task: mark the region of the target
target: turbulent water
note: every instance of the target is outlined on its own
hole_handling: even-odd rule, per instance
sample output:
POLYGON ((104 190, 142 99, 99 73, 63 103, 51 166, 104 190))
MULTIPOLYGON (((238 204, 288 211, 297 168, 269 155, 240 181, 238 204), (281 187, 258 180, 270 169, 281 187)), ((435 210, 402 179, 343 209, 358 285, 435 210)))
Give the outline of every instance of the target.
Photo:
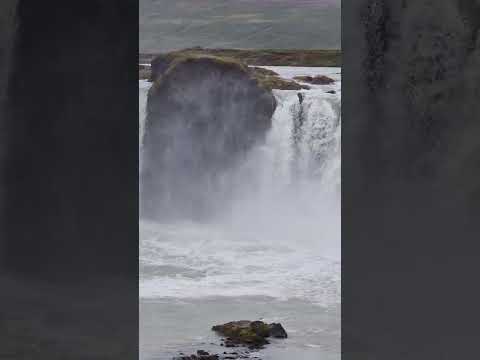
MULTIPOLYGON (((175 304, 196 303, 205 305, 217 301, 213 308, 243 299, 267 299, 259 302, 270 308, 288 306, 277 314, 264 310, 251 315, 263 314, 280 318, 284 316, 300 319, 313 308, 319 312, 336 314, 325 324, 309 324, 310 333, 302 335, 302 323, 294 323, 304 340, 293 339, 292 347, 313 349, 322 348, 334 358, 339 357, 339 345, 327 335, 328 341, 336 344, 320 344, 317 331, 330 327, 339 337, 340 268, 340 123, 341 76, 339 68, 306 68, 270 67, 283 76, 325 74, 337 80, 333 85, 315 86, 310 90, 294 91, 274 91, 278 103, 271 128, 264 143, 251 150, 235 168, 229 171, 228 179, 233 201, 214 220, 200 223, 185 219, 167 223, 140 222, 140 298, 144 304, 157 304, 156 311, 174 311, 175 304), (335 95, 326 92, 334 89, 335 95)), ((144 358, 163 358, 159 352, 182 343, 181 339, 148 335, 145 330, 141 334, 144 358), (153 340, 162 343, 153 346, 153 340)), ((146 94, 149 84, 140 81, 140 143, 143 136, 146 94)), ((160 324, 154 325, 149 331, 165 331, 160 324)), ((245 307, 254 306, 256 301, 246 301, 245 307)))

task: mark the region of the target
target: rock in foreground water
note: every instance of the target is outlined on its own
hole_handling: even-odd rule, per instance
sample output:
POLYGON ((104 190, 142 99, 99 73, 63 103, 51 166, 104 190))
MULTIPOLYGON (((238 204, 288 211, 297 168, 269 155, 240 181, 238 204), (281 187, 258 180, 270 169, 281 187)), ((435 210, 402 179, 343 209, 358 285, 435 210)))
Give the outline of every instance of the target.
POLYGON ((197 354, 187 355, 182 355, 178 357, 176 357, 172 360, 219 360, 220 358, 218 354, 211 354, 203 350, 199 350, 198 349, 197 354))
POLYGON ((186 355, 181 352, 179 357, 174 357, 173 360, 228 360, 245 359, 249 359, 260 360, 260 358, 247 351, 245 352, 235 352, 237 351, 229 352, 224 352, 221 354, 212 354, 203 350, 197 350, 196 354, 186 355))
POLYGON ((213 326, 212 330, 222 335, 227 337, 225 344, 226 346, 238 344, 241 345, 246 345, 250 347, 260 347, 270 342, 266 339, 270 337, 277 338, 287 338, 288 336, 282 325, 278 323, 274 323, 268 324, 261 321, 253 321, 244 320, 240 321, 235 321, 220 325, 213 326))

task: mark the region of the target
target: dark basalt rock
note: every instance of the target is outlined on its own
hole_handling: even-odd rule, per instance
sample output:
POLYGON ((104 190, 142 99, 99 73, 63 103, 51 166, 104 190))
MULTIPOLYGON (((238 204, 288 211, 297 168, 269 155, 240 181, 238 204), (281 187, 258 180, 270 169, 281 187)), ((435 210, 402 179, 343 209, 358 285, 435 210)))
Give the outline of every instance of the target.
POLYGON ((260 85, 245 65, 229 59, 210 57, 175 57, 166 55, 152 62, 152 78, 154 82, 148 94, 147 113, 143 143, 143 151, 141 177, 141 192, 142 216, 156 218, 162 214, 177 215, 207 216, 211 211, 207 192, 213 182, 254 145, 262 142, 266 133, 271 126, 271 119, 276 107, 276 101, 271 91, 260 85))
POLYGON ((288 336, 288 334, 280 323, 273 323, 268 325, 269 329, 269 333, 271 337, 278 338, 287 338, 288 336))

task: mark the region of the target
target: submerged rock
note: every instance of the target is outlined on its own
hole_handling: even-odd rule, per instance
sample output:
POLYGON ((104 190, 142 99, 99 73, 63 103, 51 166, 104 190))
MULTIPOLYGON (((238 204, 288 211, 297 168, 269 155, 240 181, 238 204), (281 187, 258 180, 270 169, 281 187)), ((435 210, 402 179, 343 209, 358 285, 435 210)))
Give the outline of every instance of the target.
POLYGON ((227 345, 245 345, 253 348, 260 347, 269 343, 270 342, 266 339, 270 337, 279 338, 287 338, 288 336, 285 330, 281 324, 277 323, 268 324, 261 321, 254 321, 243 320, 239 321, 235 321, 220 325, 216 325, 212 327, 212 330, 222 335, 227 337, 225 341, 225 346, 230 347, 227 345))
POLYGON ((251 357, 249 352, 223 352, 223 354, 211 354, 203 350, 197 350, 196 354, 186 355, 181 352, 179 357, 174 357, 173 360, 224 360, 247 359, 259 359, 257 356, 251 357))
MULTIPOLYGON (((236 348, 230 350, 226 349, 222 353, 218 354, 210 353, 204 350, 197 350, 195 354, 187 355, 181 351, 178 356, 173 358, 173 360, 224 360, 247 359, 254 359, 261 360, 258 356, 258 350, 262 349, 264 345, 269 344, 268 338, 287 338, 287 333, 281 324, 277 323, 268 324, 261 321, 255 321, 241 320, 213 326, 212 330, 223 336, 221 346, 225 348, 236 348)), ((215 345, 213 342, 211 345, 215 345)))
POLYGON ((178 357, 174 357, 173 360, 219 360, 220 356, 217 354, 210 354, 207 352, 202 350, 198 350, 196 354, 189 355, 185 355, 181 354, 182 355, 178 357))

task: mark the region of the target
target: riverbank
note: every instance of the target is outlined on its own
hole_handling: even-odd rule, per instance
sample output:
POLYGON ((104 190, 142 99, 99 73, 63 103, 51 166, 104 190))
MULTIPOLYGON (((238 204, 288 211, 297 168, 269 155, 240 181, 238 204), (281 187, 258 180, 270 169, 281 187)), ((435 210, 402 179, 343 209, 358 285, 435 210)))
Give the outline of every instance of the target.
MULTIPOLYGON (((250 66, 282 66, 305 67, 341 67, 341 50, 305 50, 299 49, 295 50, 261 49, 263 50, 241 49, 217 49, 193 48, 173 52, 185 56, 213 56, 221 58, 227 58, 235 60, 250 66)), ((139 56, 139 75, 140 79, 148 78, 149 74, 148 66, 155 57, 162 54, 158 53, 141 53, 139 56)))

